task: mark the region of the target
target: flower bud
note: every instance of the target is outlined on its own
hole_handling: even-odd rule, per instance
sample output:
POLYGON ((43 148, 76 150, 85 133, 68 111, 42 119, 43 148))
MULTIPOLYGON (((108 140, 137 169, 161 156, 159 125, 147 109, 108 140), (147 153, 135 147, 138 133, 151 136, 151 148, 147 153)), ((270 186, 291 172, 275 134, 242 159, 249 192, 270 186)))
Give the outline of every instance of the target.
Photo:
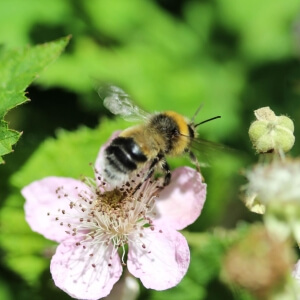
POLYGON ((252 123, 249 129, 249 136, 254 148, 255 148, 258 153, 263 153, 276 151, 277 152, 281 150, 285 152, 289 151, 292 147, 294 145, 295 139, 293 132, 294 132, 294 126, 293 121, 289 118, 285 116, 276 116, 272 110, 268 107, 264 107, 254 111, 257 120, 252 123))
POLYGON ((288 242, 277 239, 276 236, 270 235, 266 229, 262 226, 253 226, 247 234, 230 249, 225 257, 223 268, 223 278, 229 283, 247 290, 258 299, 271 299, 271 295, 277 290, 285 285, 294 261, 294 254, 291 246, 288 242))

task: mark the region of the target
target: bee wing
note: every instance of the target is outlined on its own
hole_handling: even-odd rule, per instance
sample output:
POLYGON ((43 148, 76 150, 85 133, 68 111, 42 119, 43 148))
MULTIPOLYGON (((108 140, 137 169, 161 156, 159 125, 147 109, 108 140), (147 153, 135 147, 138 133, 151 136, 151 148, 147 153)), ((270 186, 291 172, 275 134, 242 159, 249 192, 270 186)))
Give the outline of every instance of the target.
POLYGON ((144 120, 149 118, 149 114, 144 111, 136 105, 134 104, 129 95, 120 88, 116 86, 111 85, 109 86, 101 87, 98 89, 98 93, 101 99, 103 99, 104 106, 112 113, 116 115, 120 115, 126 120, 131 121, 144 120))
POLYGON ((201 138, 195 138, 191 140, 190 148, 195 155, 199 158, 199 162, 201 166, 206 167, 210 167, 210 166, 216 158, 222 156, 226 155, 235 156, 240 154, 238 150, 229 147, 222 144, 206 140, 201 138))

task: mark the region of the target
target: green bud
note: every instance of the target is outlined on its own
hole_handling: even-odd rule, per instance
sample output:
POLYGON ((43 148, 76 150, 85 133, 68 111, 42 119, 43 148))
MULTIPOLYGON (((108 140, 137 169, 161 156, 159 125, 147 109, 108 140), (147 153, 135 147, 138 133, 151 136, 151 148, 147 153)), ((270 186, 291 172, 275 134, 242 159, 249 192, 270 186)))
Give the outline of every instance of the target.
POLYGON ((268 107, 257 109, 254 113, 257 119, 257 120, 252 123, 249 129, 249 136, 254 148, 255 148, 258 153, 263 153, 275 151, 277 152, 281 150, 281 151, 288 152, 292 147, 294 145, 295 139, 293 132, 294 132, 294 126, 293 121, 289 118, 285 116, 276 116, 272 110, 268 107))

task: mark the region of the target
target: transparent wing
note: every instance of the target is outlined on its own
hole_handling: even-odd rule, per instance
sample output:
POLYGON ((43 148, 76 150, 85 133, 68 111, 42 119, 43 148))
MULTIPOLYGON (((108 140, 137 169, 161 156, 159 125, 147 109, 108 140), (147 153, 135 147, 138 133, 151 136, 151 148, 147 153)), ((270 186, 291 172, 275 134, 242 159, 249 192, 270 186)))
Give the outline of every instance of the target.
POLYGON ((120 88, 116 86, 110 85, 108 86, 101 87, 98 89, 98 93, 101 99, 103 99, 104 106, 111 112, 116 115, 120 115, 126 120, 131 121, 144 120, 148 118, 149 114, 134 104, 129 95, 120 88))
POLYGON ((239 156, 241 155, 240 151, 237 150, 229 147, 225 145, 217 143, 200 138, 194 138, 191 142, 190 147, 191 151, 195 154, 199 162, 201 167, 210 167, 210 166, 215 164, 217 158, 218 159, 223 158, 223 159, 227 156, 234 157, 239 156))

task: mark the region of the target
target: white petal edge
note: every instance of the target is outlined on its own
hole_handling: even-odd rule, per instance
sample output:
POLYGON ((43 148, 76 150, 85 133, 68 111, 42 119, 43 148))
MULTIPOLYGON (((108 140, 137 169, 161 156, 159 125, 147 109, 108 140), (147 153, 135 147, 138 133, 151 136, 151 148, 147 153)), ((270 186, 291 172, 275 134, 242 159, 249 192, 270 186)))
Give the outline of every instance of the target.
POLYGON ((77 299, 94 300, 102 298, 106 296, 110 293, 113 286, 119 279, 122 273, 122 267, 118 253, 114 250, 112 245, 108 246, 97 244, 91 247, 82 248, 82 245, 76 247, 75 242, 69 244, 63 243, 59 245, 51 261, 50 269, 55 285, 71 296, 77 299))
POLYGON ((23 188, 21 192, 26 200, 24 207, 26 220, 30 226, 32 230, 41 234, 47 238, 59 242, 69 237, 55 218, 61 216, 64 209, 65 214, 74 215, 74 219, 78 220, 78 214, 75 209, 70 209, 70 201, 76 202, 78 199, 78 193, 85 191, 89 191, 89 188, 82 182, 71 178, 57 177, 48 177, 34 182, 23 188), (62 187, 63 185, 63 190, 60 190, 59 195, 56 192, 57 188, 62 187))
POLYGON ((164 290, 176 286, 182 279, 188 268, 190 260, 190 251, 185 237, 180 233, 172 229, 168 229, 166 226, 162 227, 154 225, 155 229, 146 228, 142 237, 132 237, 129 247, 127 266, 130 273, 141 280, 144 286, 156 290, 164 290))
POLYGON ((171 183, 163 189, 156 201, 156 205, 158 213, 158 221, 162 221, 177 230, 180 230, 193 223, 200 215, 206 199, 206 191, 207 185, 203 183, 200 173, 193 169, 188 167, 182 167, 175 169, 172 173, 171 183))

